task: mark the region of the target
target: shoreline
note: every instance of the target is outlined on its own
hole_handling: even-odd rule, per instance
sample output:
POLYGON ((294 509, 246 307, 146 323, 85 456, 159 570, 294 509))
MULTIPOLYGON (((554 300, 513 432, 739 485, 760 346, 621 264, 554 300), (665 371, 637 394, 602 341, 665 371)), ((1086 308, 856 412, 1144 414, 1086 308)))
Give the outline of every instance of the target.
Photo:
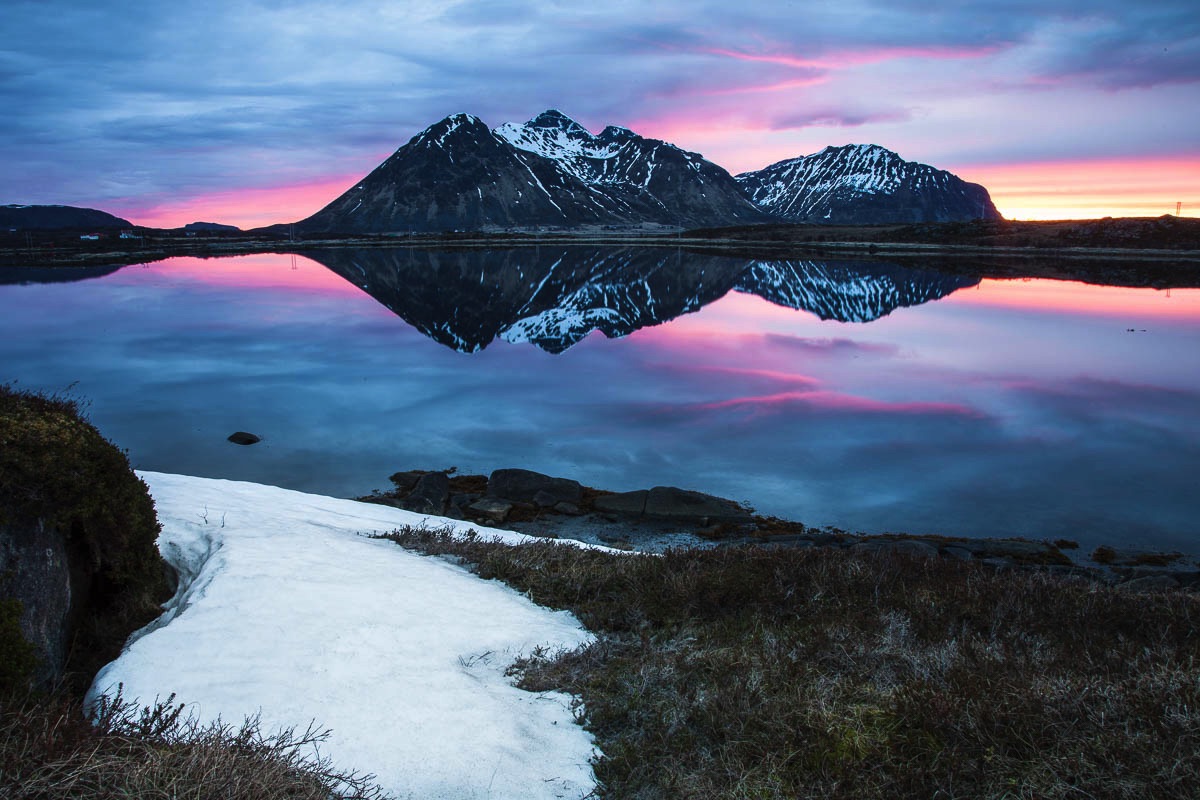
POLYGON ((569 539, 629 551, 659 553, 672 549, 714 549, 748 547, 775 549, 832 549, 884 556, 900 555, 978 563, 999 570, 1030 569, 1137 590, 1181 588, 1200 592, 1200 561, 1194 555, 1101 545, 1085 554, 1073 540, 919 535, 892 532, 873 534, 807 526, 797 521, 761 516, 731 500, 691 490, 662 486, 619 493, 580 485, 577 481, 514 468, 494 470, 490 475, 458 475, 451 472, 408 470, 390 476, 395 489, 354 499, 494 527, 503 527, 541 539, 569 539))
POLYGON ((216 238, 158 241, 143 247, 114 249, 24 248, 0 247, 0 270, 118 268, 179 257, 216 258, 263 254, 304 255, 311 251, 345 249, 400 249, 454 251, 474 251, 545 247, 644 247, 672 249, 691 254, 755 260, 792 260, 884 262, 945 273, 997 279, 1045 278, 1133 288, 1177 289, 1200 288, 1200 250, 1071 246, 1058 248, 853 240, 796 242, 656 234, 636 235, 554 234, 518 234, 427 236, 330 237, 301 240, 216 238))

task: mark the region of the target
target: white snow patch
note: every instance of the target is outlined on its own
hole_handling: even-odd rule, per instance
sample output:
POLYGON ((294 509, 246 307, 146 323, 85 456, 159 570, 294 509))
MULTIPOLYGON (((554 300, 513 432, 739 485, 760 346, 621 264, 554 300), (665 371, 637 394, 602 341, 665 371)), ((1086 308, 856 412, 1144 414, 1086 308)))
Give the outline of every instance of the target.
POLYGON ((498 582, 485 581, 444 560, 419 556, 390 542, 362 537, 407 525, 450 526, 516 542, 529 537, 376 505, 325 497, 255 484, 145 472, 163 526, 159 550, 181 573, 181 585, 162 618, 139 633, 121 656, 98 674, 91 695, 124 685, 124 697, 148 703, 173 693, 204 721, 219 717, 233 724, 260 712, 265 729, 316 723, 333 731, 322 750, 341 768, 375 773, 385 789, 402 798, 580 798, 596 788, 589 761, 595 752, 590 736, 574 722, 566 695, 518 691, 503 672, 516 656, 537 647, 574 648, 591 637, 570 614, 542 609, 498 582))

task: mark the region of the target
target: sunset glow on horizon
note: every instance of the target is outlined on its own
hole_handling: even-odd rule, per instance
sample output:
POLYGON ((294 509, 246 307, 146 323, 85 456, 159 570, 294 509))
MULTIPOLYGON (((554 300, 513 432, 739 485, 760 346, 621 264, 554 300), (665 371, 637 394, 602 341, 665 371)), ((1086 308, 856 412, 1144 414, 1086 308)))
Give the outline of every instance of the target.
POLYGON ((299 185, 220 191, 185 199, 173 199, 160 204, 149 202, 133 202, 128 205, 114 204, 108 210, 141 226, 164 228, 174 228, 198 221, 234 225, 244 230, 306 219, 356 183, 362 176, 342 176, 299 185))
MULTIPOLYGON (((1009 220, 1077 220, 1110 217, 1154 217, 1176 213, 1176 203, 1182 203, 1180 217, 1200 217, 1200 157, 1127 160, 1067 161, 964 166, 951 170, 968 182, 984 184, 1001 214, 1009 220)), ((297 185, 218 191, 185 199, 174 199, 158 204, 151 202, 114 203, 107 210, 144 227, 174 228, 196 221, 220 222, 247 229, 298 221, 321 209, 360 180, 363 175, 344 175, 297 185)))
POLYGON ((957 173, 963 178, 986 186, 994 203, 1005 218, 1019 220, 1096 219, 1106 217, 1154 217, 1176 213, 1176 203, 1182 203, 1180 217, 1200 217, 1200 157, 1170 159, 1151 158, 1123 161, 1111 160, 1020 163, 966 168, 957 173))

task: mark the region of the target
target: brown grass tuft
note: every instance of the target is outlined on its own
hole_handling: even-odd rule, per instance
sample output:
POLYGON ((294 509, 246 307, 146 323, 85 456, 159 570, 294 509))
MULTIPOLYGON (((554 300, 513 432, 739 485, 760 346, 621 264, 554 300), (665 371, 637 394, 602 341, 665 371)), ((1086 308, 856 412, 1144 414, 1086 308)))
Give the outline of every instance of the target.
POLYGON ((78 704, 61 696, 29 696, 0 701, 0 796, 36 800, 159 798, 221 798, 225 800, 308 800, 380 800, 384 795, 367 776, 337 770, 313 749, 329 735, 315 727, 264 733, 257 719, 248 719, 238 728, 219 722, 203 725, 182 714, 182 706, 172 705, 173 698, 141 709, 118 698, 104 700, 96 710, 94 727, 78 704))

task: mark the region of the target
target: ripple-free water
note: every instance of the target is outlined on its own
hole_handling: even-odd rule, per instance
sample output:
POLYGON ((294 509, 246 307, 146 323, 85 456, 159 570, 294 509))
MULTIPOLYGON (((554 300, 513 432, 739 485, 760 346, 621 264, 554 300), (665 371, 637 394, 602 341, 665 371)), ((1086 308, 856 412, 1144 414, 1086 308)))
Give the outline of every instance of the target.
MULTIPOLYGON (((692 256, 593 252, 586 266, 532 248, 524 253, 402 255, 393 267, 345 252, 318 261, 285 255, 169 260, 80 279, 0 285, 0 379, 28 389, 69 393, 87 401, 90 419, 142 469, 255 481, 344 497, 388 488, 387 476, 398 469, 456 467, 467 474, 516 465, 618 491, 668 483, 747 501, 761 513, 869 532, 1075 539, 1082 543, 1200 552, 1200 290, 1155 291, 1042 280, 925 282, 910 298, 903 286, 921 281, 862 265, 758 264, 692 256), (866 323, 818 319, 826 306, 877 318, 866 323), (225 440, 236 429, 260 434, 263 443, 241 448, 225 440)), ((0 280, 26 280, 35 273, 0 270, 0 280)))

